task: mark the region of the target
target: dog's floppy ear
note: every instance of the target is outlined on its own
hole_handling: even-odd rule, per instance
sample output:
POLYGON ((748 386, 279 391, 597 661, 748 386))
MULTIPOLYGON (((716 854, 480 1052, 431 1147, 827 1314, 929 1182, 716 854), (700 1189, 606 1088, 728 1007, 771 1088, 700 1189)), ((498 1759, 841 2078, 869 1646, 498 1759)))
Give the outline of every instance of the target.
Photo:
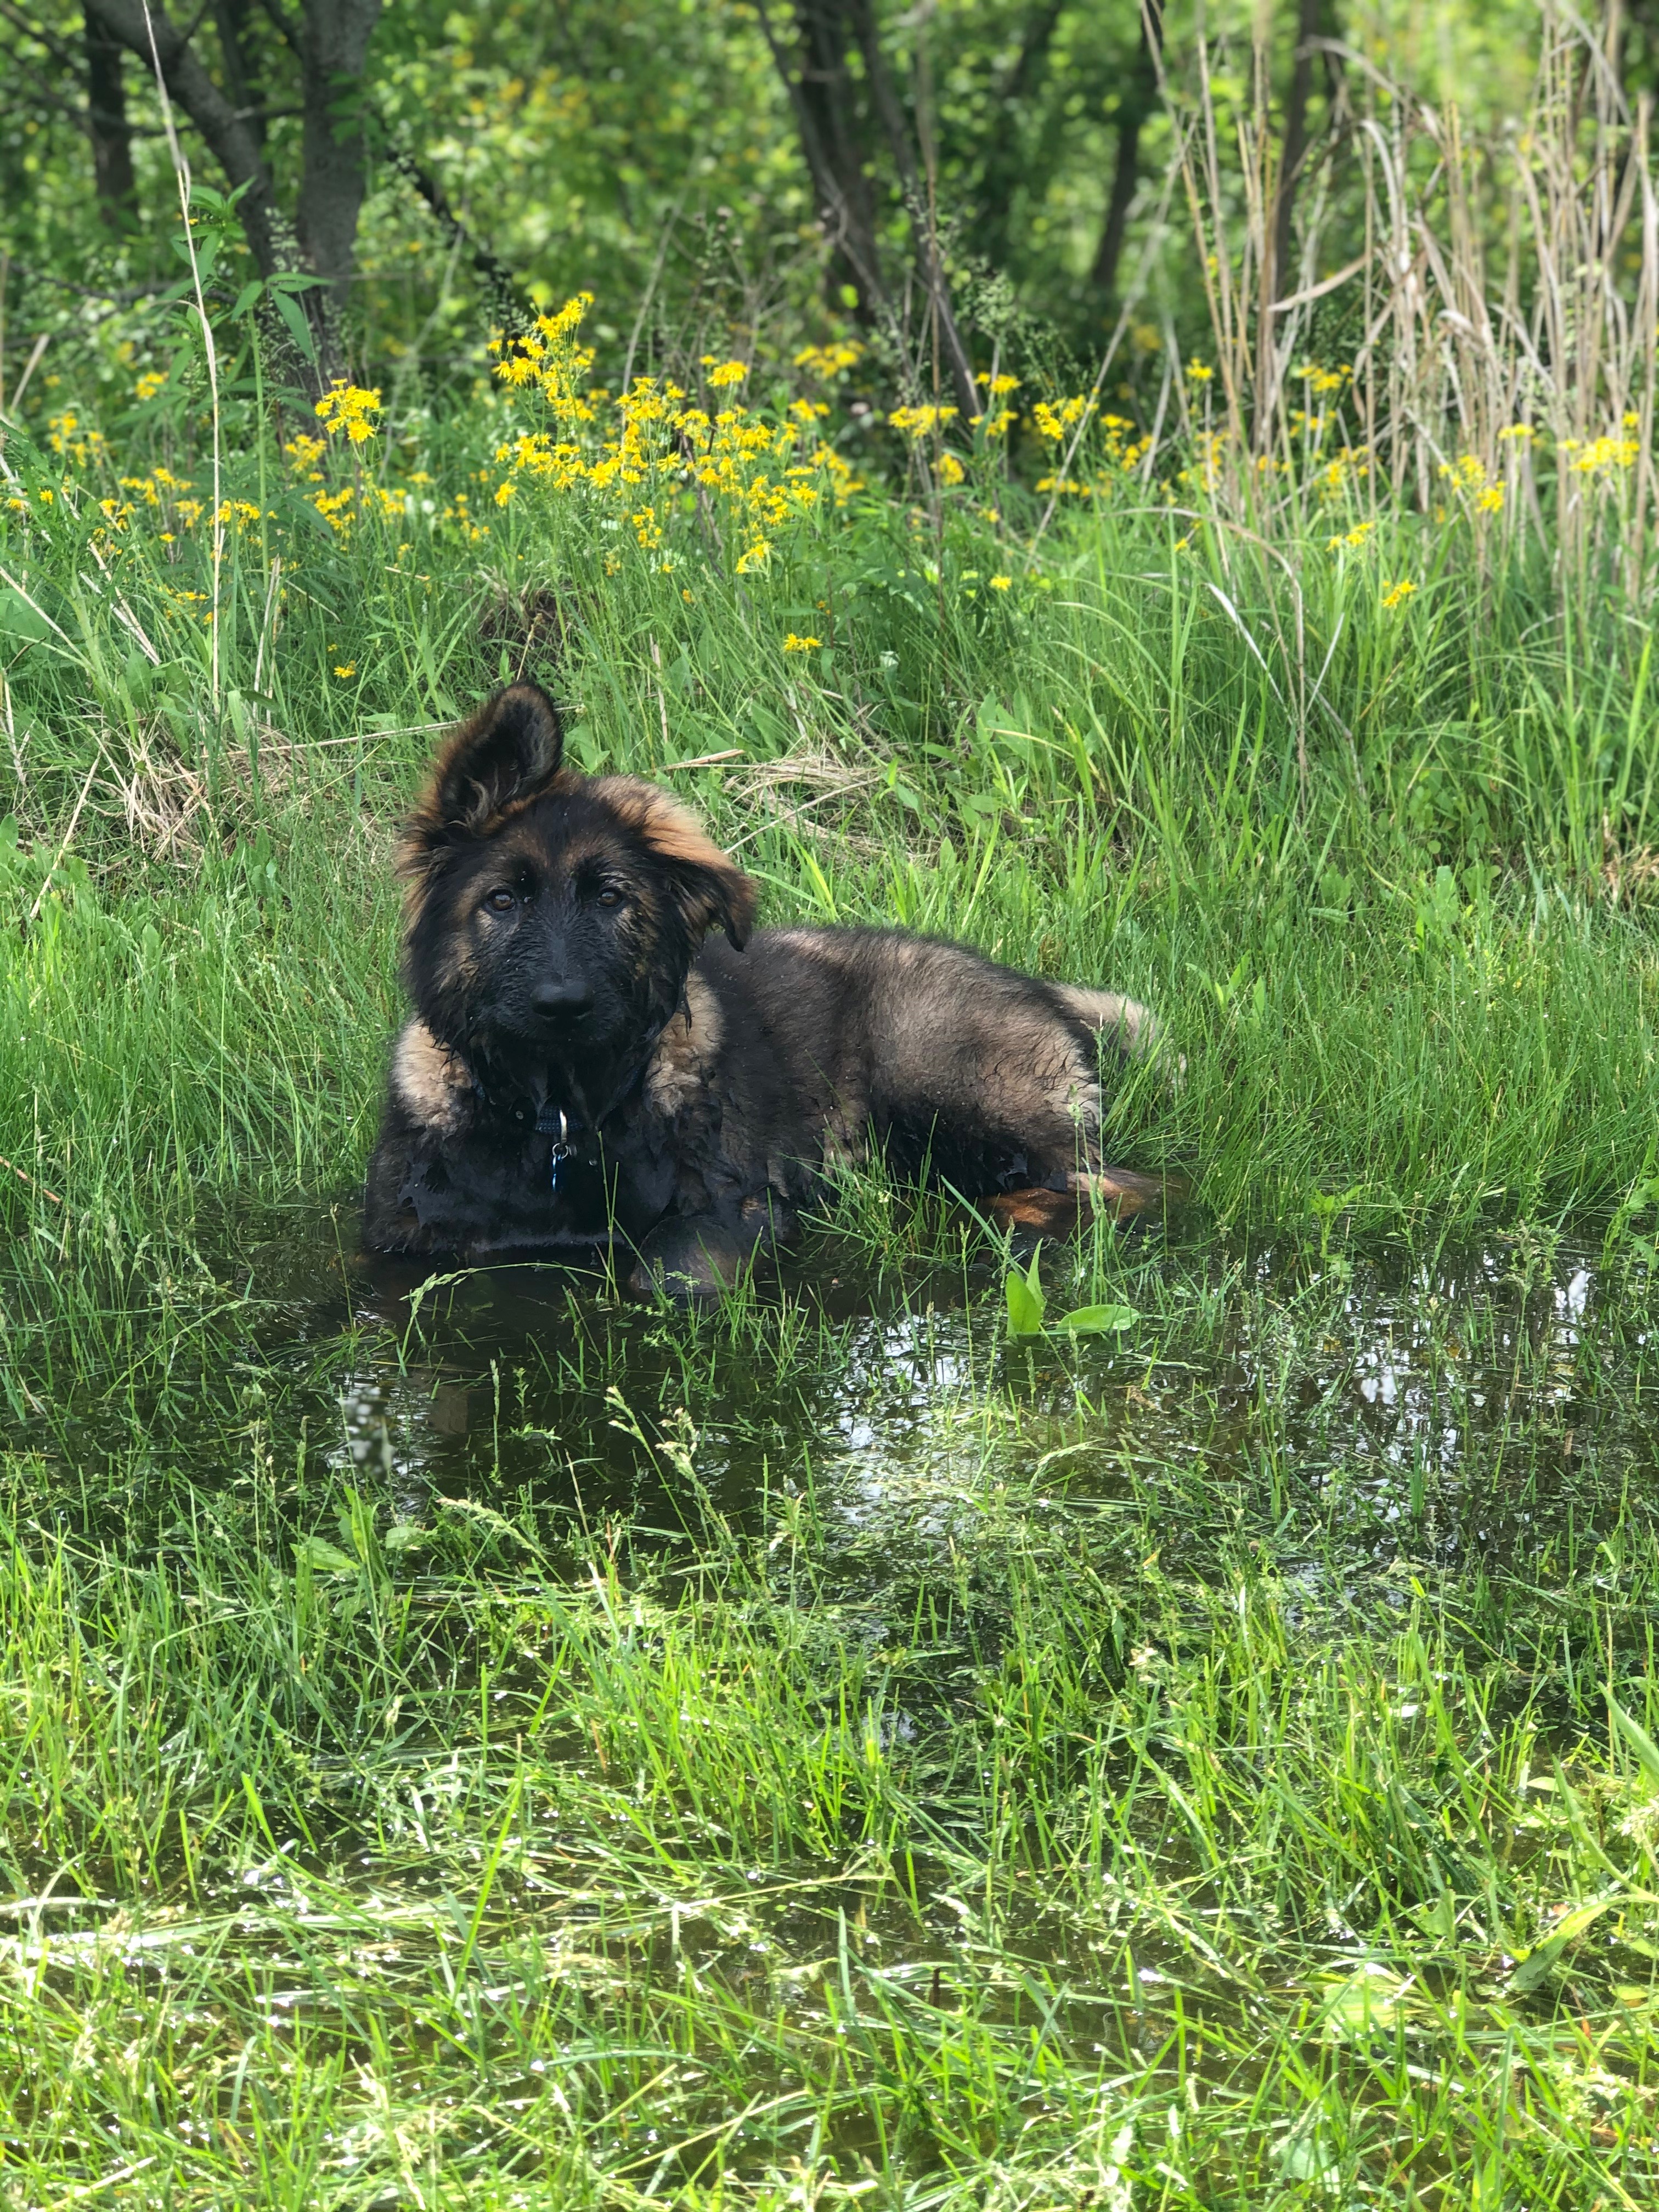
POLYGON ((437 758, 431 783, 409 823, 410 842, 428 848, 459 837, 483 836, 510 805, 534 796, 559 774, 562 755, 562 728, 558 711, 544 692, 532 684, 520 684, 497 691, 447 743, 437 758))
POLYGON ((711 860, 681 861, 672 866, 676 899, 695 938, 699 939, 718 923, 735 951, 743 951, 753 930, 759 895, 754 880, 710 844, 711 860))
POLYGON ((756 884, 715 845, 691 811, 658 787, 619 777, 594 787, 635 830, 666 878, 677 907, 694 942, 699 942, 712 927, 720 926, 735 951, 743 951, 753 927, 759 898, 756 884))

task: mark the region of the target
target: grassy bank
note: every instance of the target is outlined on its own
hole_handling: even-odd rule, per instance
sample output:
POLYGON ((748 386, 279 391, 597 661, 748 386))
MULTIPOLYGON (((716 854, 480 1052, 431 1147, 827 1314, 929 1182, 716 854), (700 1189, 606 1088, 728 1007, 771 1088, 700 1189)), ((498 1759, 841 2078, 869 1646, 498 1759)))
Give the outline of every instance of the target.
POLYGON ((1102 444, 1095 492, 1043 513, 982 449, 954 486, 922 437, 898 449, 906 489, 849 490, 834 469, 747 567, 753 472, 653 538, 645 495, 518 466, 509 400, 483 387, 469 408, 315 445, 228 399, 219 545, 185 421, 153 394, 99 447, 78 428, 14 436, 2 569, 8 839, 0 846, 0 1376, 5 1392, 0 1760, 0 2190, 171 2204, 1617 2205, 1651 2195, 1659 1702, 1652 1694, 1653 775, 1646 635, 1608 572, 1571 588, 1535 550, 1313 471, 1266 555, 1193 483, 1155 497, 1102 444), (569 702, 577 757, 672 780, 763 879, 767 918, 896 919, 1158 1005, 1188 1057, 1182 1089, 1132 1082, 1114 1102, 1113 1157, 1190 1176, 1194 1199, 1167 1227, 1042 1252, 1051 1307, 1109 1301, 1134 1317, 1110 1340, 1006 1339, 1002 1250, 985 1231, 864 1177, 836 1194, 802 1261, 701 1319, 623 1306, 600 1280, 485 1273, 423 1296, 355 1263, 353 1207, 397 1002, 390 834, 439 727, 491 683, 524 672, 569 702))

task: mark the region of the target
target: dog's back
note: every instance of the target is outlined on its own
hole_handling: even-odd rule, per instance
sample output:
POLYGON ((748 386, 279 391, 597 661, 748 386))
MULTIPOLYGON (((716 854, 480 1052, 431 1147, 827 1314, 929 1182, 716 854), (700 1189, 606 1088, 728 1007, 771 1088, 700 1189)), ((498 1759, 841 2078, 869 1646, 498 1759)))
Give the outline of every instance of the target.
POLYGON ((760 931, 739 956, 718 941, 707 945, 696 967, 719 1003, 725 1036, 720 1079, 741 1100, 760 1153, 803 1161, 811 1174, 878 1145, 902 1172, 927 1171, 969 1192, 1097 1166, 1099 1042, 1134 1055, 1153 1046, 1157 1024, 1133 1000, 1030 977, 956 944, 891 930, 801 927, 760 931))

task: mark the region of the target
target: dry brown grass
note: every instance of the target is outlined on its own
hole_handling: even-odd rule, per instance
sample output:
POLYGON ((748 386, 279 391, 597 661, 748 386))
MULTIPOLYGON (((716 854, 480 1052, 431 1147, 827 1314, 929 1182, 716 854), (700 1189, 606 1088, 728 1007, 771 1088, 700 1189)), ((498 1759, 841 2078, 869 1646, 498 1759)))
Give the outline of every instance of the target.
POLYGON ((1271 246, 1283 145, 1263 48, 1243 57, 1200 31, 1188 54, 1166 61, 1164 88, 1177 131, 1169 179, 1185 202, 1212 327, 1212 379, 1194 380, 1176 359, 1164 392, 1170 422, 1206 454, 1205 504, 1220 519, 1268 536, 1305 522, 1311 416, 1326 415, 1322 454, 1348 448, 1372 512, 1405 501, 1423 513, 1459 500, 1470 514, 1482 562, 1523 532, 1534 532, 1571 586, 1602 565, 1634 596, 1647 579, 1657 489, 1652 452, 1659 300, 1659 215, 1650 167, 1650 99, 1627 99, 1616 71, 1620 13, 1614 4, 1595 31, 1552 0, 1543 11, 1539 69, 1527 114, 1485 137, 1470 137, 1455 106, 1438 106, 1388 78, 1369 57, 1336 41, 1320 44, 1335 68, 1327 126, 1297 179, 1293 263, 1276 281, 1271 246), (1321 396, 1307 374, 1319 331, 1338 325, 1360 335, 1343 368, 1341 388, 1321 396), (1237 114, 1218 113, 1213 87, 1231 74, 1255 88, 1237 114))

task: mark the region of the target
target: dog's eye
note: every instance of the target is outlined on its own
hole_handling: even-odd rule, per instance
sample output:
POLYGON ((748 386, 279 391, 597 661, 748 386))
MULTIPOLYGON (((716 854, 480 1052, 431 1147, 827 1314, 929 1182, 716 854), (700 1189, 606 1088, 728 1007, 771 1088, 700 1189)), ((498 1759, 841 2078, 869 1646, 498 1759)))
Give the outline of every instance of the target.
POLYGON ((607 886, 599 891, 597 902, 599 906, 609 908, 614 908, 623 902, 623 893, 613 886, 607 886))
POLYGON ((516 903, 515 896, 510 889, 501 887, 492 890, 484 902, 489 909, 498 913, 504 913, 512 909, 516 903))

